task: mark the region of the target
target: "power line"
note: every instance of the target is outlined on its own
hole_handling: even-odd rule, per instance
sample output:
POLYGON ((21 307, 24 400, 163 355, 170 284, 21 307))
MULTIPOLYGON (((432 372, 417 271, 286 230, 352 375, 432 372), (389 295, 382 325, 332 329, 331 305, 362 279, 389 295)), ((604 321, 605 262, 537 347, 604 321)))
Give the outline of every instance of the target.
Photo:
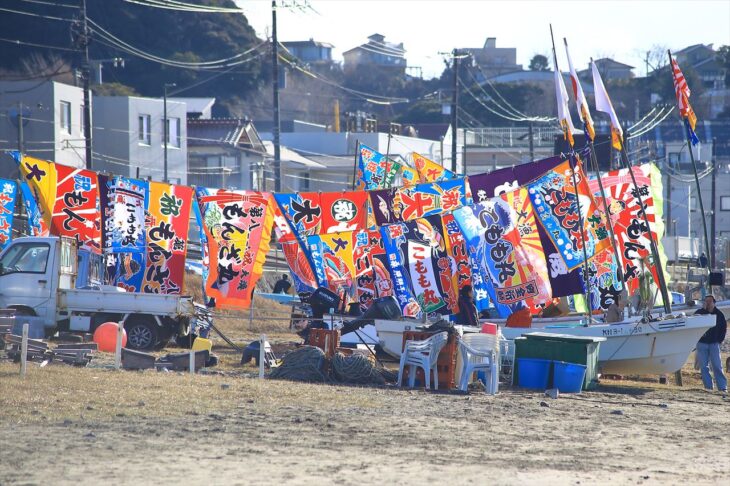
POLYGON ((209 13, 244 13, 244 10, 240 8, 220 7, 196 4, 170 0, 123 0, 126 2, 151 7, 186 12, 209 13))
POLYGON ((0 6, 0 11, 3 11, 16 14, 29 16, 39 18, 69 22, 74 22, 74 19, 53 16, 35 13, 24 11, 15 10, 6 8, 1 8, 0 6))
POLYGON ((44 5, 51 6, 66 8, 78 9, 79 7, 76 5, 72 5, 54 2, 41 0, 20 0, 27 3, 28 3, 44 5))
POLYGON ((0 41, 9 43, 17 45, 23 45, 32 47, 36 47, 48 49, 62 50, 65 51, 78 52, 77 49, 61 47, 59 46, 54 46, 23 41, 16 39, 12 39, 0 38, 0 41))

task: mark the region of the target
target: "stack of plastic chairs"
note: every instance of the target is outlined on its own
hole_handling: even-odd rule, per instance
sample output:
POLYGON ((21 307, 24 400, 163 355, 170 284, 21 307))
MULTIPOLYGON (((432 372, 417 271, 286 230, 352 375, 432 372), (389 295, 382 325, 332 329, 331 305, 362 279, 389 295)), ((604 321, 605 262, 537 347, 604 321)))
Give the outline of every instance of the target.
POLYGON ((498 342, 495 335, 478 333, 470 333, 463 336, 459 343, 462 367, 461 371, 459 389, 463 391, 467 390, 469 382, 474 372, 481 371, 485 371, 486 381, 486 392, 492 394, 498 393, 499 377, 498 342))
POLYGON ((401 356, 398 379, 398 386, 401 387, 405 366, 409 366, 409 387, 415 387, 416 369, 418 366, 424 370, 425 384, 426 389, 430 388, 430 376, 432 371, 434 378, 434 389, 438 389, 438 374, 437 363, 439 354, 448 341, 448 332, 441 332, 421 341, 406 341, 405 348, 401 356))

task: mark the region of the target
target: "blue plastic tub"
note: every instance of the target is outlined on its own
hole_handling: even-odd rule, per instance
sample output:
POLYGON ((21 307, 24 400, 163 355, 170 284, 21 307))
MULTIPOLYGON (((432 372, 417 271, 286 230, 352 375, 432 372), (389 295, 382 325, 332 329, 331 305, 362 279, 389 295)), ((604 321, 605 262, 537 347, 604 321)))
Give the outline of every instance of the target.
POLYGON ((552 361, 550 360, 531 358, 518 358, 518 366, 519 370, 518 381, 518 387, 544 390, 548 387, 548 382, 552 361))
POLYGON ((579 393, 581 392, 587 367, 585 365, 570 363, 559 361, 554 361, 553 385, 562 393, 579 393))

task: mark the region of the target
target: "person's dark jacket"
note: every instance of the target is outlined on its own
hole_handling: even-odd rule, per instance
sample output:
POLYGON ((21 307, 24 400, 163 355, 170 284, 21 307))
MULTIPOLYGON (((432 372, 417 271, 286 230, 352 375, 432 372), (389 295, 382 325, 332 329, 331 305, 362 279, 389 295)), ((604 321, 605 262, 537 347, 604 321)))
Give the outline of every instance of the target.
POLYGON ((291 283, 287 280, 281 279, 277 281, 276 282, 274 286, 273 291, 274 294, 287 293, 291 287, 291 283))
POLYGON ((712 314, 716 315, 716 325, 708 329, 698 341, 707 344, 716 343, 722 343, 724 340, 726 335, 727 325, 726 319, 723 313, 716 307, 711 314, 706 309, 702 308, 694 313, 698 315, 703 315, 712 314))
POLYGON ((478 316, 476 308, 471 298, 461 295, 458 302, 459 308, 459 313, 457 317, 457 322, 462 325, 475 326, 479 326, 478 316))

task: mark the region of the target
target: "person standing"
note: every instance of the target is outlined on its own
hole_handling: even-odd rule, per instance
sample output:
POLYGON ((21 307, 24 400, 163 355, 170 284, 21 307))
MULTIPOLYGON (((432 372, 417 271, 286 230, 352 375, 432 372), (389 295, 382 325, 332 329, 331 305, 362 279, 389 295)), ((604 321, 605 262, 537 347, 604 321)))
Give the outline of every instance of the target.
POLYGON ((707 268, 708 264, 708 258, 704 252, 703 252, 699 258, 698 261, 700 269, 701 268, 707 268))
POLYGON ((712 365, 714 378, 718 391, 727 392, 727 380, 723 371, 720 351, 721 345, 725 338, 727 327, 725 316, 715 305, 715 299, 713 295, 709 295, 705 297, 703 308, 698 310, 695 314, 704 315, 712 314, 716 316, 716 322, 714 326, 708 329, 698 342, 696 349, 701 372, 702 379, 705 389, 713 390, 713 382, 710 372, 710 364, 712 365))
POLYGON ((284 273, 279 280, 275 284, 273 290, 273 294, 287 294, 291 288, 291 284, 288 280, 288 276, 284 273))
POLYGON ((473 298, 473 291, 471 286, 467 285, 460 290, 458 302, 459 308, 459 313, 457 316, 457 322, 462 325, 477 326, 479 325, 478 314, 473 298))

